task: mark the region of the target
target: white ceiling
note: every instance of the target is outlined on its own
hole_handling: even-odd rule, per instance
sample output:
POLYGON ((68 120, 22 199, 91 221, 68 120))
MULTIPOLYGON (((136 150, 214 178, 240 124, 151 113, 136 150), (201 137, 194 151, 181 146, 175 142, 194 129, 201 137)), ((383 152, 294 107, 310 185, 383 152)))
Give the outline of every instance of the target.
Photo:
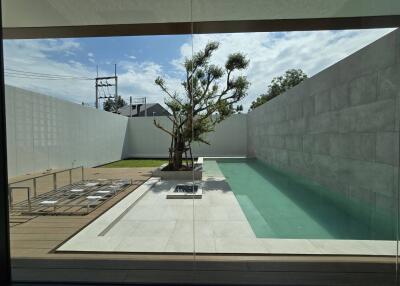
POLYGON ((394 0, 191 0, 61 0, 2 0, 3 6, 3 27, 8 29, 21 28, 73 27, 102 25, 168 23, 179 23, 217 21, 258 20, 330 18, 348 17, 385 16, 400 15, 400 0, 394 0))

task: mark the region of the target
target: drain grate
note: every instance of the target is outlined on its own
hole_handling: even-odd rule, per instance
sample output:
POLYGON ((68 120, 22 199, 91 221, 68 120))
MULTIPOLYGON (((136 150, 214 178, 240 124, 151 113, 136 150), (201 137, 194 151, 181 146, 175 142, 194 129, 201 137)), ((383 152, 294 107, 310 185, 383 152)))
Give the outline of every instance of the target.
POLYGON ((202 189, 201 185, 193 184, 189 182, 188 182, 184 184, 178 184, 174 186, 172 186, 166 196, 167 199, 190 199, 192 198, 197 199, 201 199, 202 197, 202 189))
POLYGON ((179 184, 175 186, 174 193, 196 193, 198 189, 198 185, 189 185, 179 184))

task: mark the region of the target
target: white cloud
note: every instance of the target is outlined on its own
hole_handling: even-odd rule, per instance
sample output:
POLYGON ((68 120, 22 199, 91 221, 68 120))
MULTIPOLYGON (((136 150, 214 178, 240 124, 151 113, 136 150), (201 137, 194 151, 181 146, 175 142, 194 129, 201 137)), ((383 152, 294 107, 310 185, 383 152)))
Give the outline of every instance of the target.
MULTIPOLYGON (((251 83, 247 97, 242 101, 246 111, 251 103, 259 94, 265 93, 266 89, 272 78, 283 74, 287 69, 296 68, 300 68, 311 76, 344 58, 393 30, 394 29, 372 29, 370 30, 319 31, 276 33, 254 33, 216 34, 194 35, 193 42, 193 50, 195 52, 203 48, 209 41, 218 41, 220 46, 213 56, 213 63, 223 66, 228 55, 235 52, 242 52, 251 60, 248 68, 244 73, 248 78, 251 83)), ((181 59, 172 61, 173 65, 177 65, 192 54, 191 41, 181 46, 181 59)))
MULTIPOLYGON (((201 49, 210 41, 220 41, 220 47, 215 53, 212 62, 216 64, 223 65, 228 55, 233 52, 243 52, 250 60, 250 64, 245 73, 251 83, 248 96, 243 102, 245 110, 256 97, 265 91, 268 84, 272 78, 281 74, 286 70, 292 68, 300 68, 311 76, 331 65, 386 34, 394 29, 374 29, 376 30, 316 31, 310 32, 227 34, 194 35, 193 46, 194 51, 201 49)), ((96 72, 94 67, 82 63, 72 56, 83 49, 77 40, 66 39, 64 40, 10 40, 4 41, 5 55, 5 66, 14 69, 44 73, 69 75, 94 78, 96 72)), ((169 59, 175 69, 167 67, 155 62, 142 61, 131 54, 125 57, 136 61, 124 60, 118 63, 119 89, 121 95, 127 100, 129 96, 138 97, 148 96, 148 102, 164 102, 164 95, 154 83, 156 76, 163 76, 171 91, 177 90, 182 92, 181 81, 183 77, 182 63, 185 57, 189 57, 192 53, 191 41, 182 45, 180 49, 180 57, 176 59, 169 59)), ((6 83, 76 102, 94 102, 94 92, 93 81, 35 80, 11 77, 6 77, 6 83)), ((88 60, 94 63, 94 56, 93 52, 87 52, 88 60)), ((100 69, 99 74, 109 74, 100 69)))
POLYGON ((168 86, 172 91, 181 89, 180 80, 165 73, 162 66, 153 62, 131 63, 133 62, 122 61, 118 65, 123 71, 123 73, 119 73, 118 78, 119 84, 120 82, 119 88, 123 97, 127 99, 131 96, 135 98, 142 97, 147 97, 148 102, 156 102, 163 103, 164 99, 163 95, 159 88, 153 83, 158 76, 161 76, 165 79, 168 86))
MULTIPOLYGON (((4 47, 5 69, 10 68, 21 71, 61 75, 71 75, 75 77, 93 77, 94 72, 81 63, 72 59, 65 61, 57 60, 53 55, 61 56, 72 53, 80 49, 79 43, 72 40, 8 40, 4 42, 4 47)), ((54 96, 78 103, 84 101, 94 101, 88 96, 93 94, 93 82, 86 80, 56 80, 34 79, 21 78, 6 74, 5 82, 8 84, 54 96)))

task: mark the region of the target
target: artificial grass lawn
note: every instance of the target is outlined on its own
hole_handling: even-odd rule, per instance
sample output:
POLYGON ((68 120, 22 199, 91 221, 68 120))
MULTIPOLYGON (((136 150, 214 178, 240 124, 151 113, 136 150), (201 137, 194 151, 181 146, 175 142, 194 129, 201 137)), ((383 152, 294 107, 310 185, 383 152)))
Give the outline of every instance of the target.
POLYGON ((122 160, 111 163, 102 166, 100 167, 111 168, 127 168, 146 167, 158 167, 163 164, 168 162, 168 160, 160 159, 128 159, 126 160, 122 160))

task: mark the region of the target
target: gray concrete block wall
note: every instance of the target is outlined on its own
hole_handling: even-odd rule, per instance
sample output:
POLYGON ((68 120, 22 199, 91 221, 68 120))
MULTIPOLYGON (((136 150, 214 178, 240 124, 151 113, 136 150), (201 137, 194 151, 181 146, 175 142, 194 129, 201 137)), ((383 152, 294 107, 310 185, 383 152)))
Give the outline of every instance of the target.
POLYGON ((399 126, 398 122, 400 90, 400 31, 396 30, 375 42, 344 59, 295 87, 284 94, 257 108, 248 114, 248 154, 258 158, 271 165, 295 174, 304 176, 317 182, 334 192, 352 200, 365 202, 369 209, 373 221, 375 213, 390 210, 394 211, 396 207, 399 137, 399 126))
MULTIPOLYGON (((215 131, 205 135, 205 139, 211 144, 209 145, 194 142, 193 147, 193 156, 209 156, 213 157, 230 156, 247 156, 247 123, 245 114, 237 114, 228 118, 216 126, 215 131)), ((170 144, 170 136, 161 130, 154 126, 152 117, 139 117, 129 119, 127 135, 127 147, 123 157, 130 158, 139 157, 146 158, 167 158, 170 144)), ((156 120, 168 129, 172 128, 171 121, 165 117, 156 117, 156 120)))
POLYGON ((6 85, 6 103, 8 170, 9 177, 12 177, 29 173, 39 172, 49 169, 59 169, 79 166, 92 167, 121 159, 123 154, 128 119, 125 117, 97 110, 22 89, 6 85))
MULTIPOLYGON (((11 86, 6 86, 6 109, 7 125, 8 169, 9 177, 44 171, 48 169, 59 169, 79 166, 92 167, 130 157, 168 157, 168 150, 170 143, 169 136, 154 126, 152 117, 142 118, 130 118, 97 110, 11 86)), ((215 132, 207 134, 206 138, 212 144, 193 143, 193 156, 247 156, 247 132, 246 115, 238 114, 233 116, 216 126, 215 132)), ((169 127, 170 121, 165 117, 159 117, 163 125, 169 127)))

